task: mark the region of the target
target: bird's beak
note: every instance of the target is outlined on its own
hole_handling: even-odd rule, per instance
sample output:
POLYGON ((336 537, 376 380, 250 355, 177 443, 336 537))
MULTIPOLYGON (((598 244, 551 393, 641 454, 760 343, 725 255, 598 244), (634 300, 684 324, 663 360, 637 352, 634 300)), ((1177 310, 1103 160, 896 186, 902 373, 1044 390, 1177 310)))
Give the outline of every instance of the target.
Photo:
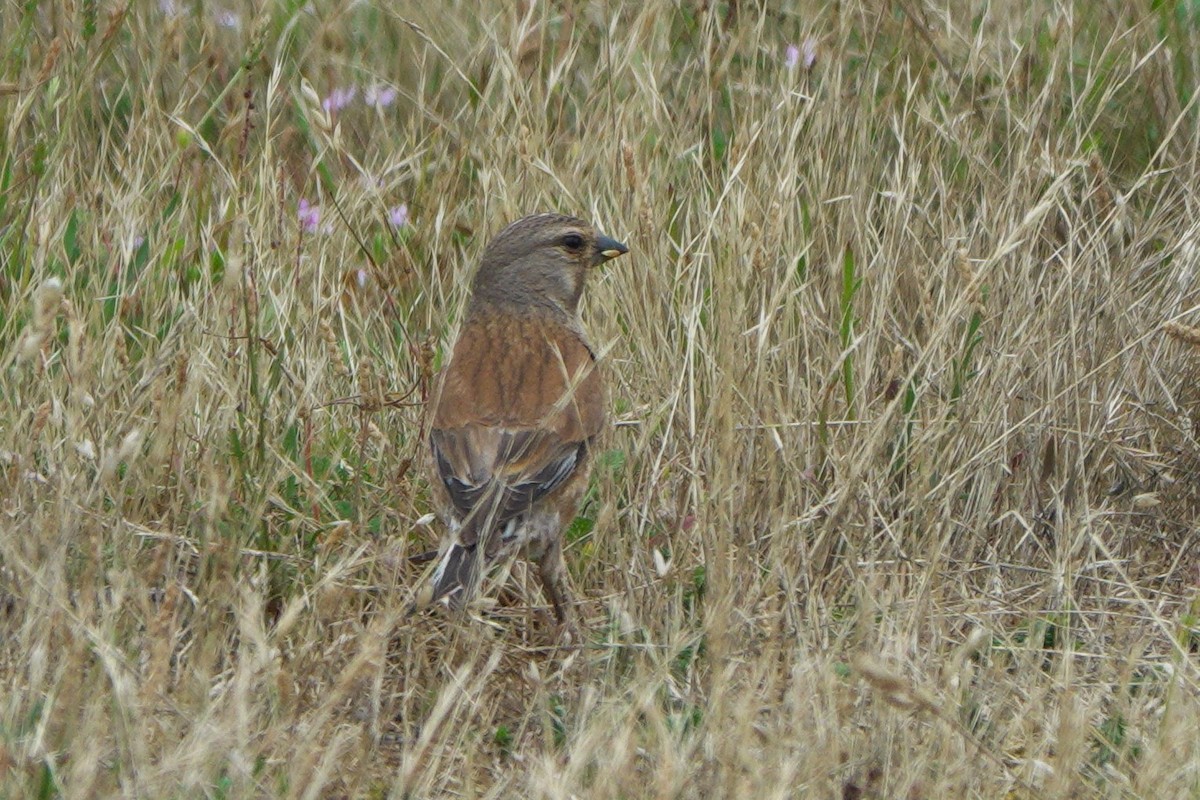
POLYGON ((606 235, 601 234, 597 237, 596 244, 596 253, 592 264, 597 265, 617 257, 628 252, 629 248, 624 244, 606 235))

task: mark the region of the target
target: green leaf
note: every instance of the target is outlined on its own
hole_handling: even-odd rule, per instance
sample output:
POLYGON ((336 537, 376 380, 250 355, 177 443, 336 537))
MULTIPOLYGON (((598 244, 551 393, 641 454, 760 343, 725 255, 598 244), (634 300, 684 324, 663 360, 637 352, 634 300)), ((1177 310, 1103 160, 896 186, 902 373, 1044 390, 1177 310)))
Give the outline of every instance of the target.
POLYGON ((78 244, 78 232, 79 222, 77 209, 72 211, 63 235, 63 246, 68 260, 71 264, 75 264, 81 255, 81 251, 78 244))
POLYGON ((246 453, 240 435, 235 427, 230 427, 228 437, 230 450, 234 460, 240 464, 244 464, 246 453))
POLYGON ((843 257, 841 307, 840 338, 844 354, 842 364, 842 379, 848 415, 851 419, 855 418, 854 403, 854 383, 853 358, 850 349, 853 343, 855 320, 853 310, 853 300, 861 284, 861 278, 857 277, 855 259, 851 248, 847 244, 843 257))
POLYGON ((623 470, 626 463, 626 454, 624 450, 620 449, 611 449, 601 453, 597 460, 598 466, 604 470, 616 474, 623 470))
POLYGON ((214 247, 210 254, 209 261, 210 275, 214 283, 219 283, 223 276, 225 268, 225 259, 222 251, 220 247, 214 247))
POLYGON ((594 529, 595 525, 595 521, 587 517, 580 516, 575 518, 567 528, 565 532, 565 538, 568 543, 574 544, 588 536, 594 529))

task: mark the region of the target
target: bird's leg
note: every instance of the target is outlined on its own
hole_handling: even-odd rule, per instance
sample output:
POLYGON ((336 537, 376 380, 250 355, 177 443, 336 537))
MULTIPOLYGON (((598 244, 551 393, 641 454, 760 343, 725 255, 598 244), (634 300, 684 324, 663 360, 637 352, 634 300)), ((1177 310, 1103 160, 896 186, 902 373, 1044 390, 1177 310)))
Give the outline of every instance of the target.
POLYGON ((562 553, 561 539, 557 536, 553 536, 538 562, 538 573, 543 589, 554 608, 556 619, 560 626, 569 622, 571 600, 565 563, 562 553))

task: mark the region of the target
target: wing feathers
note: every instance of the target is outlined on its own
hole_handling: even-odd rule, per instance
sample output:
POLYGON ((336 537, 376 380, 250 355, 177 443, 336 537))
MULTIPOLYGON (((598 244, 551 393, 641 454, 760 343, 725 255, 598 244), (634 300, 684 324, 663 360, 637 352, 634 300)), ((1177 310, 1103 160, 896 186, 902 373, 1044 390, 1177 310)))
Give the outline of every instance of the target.
MULTIPOLYGON (((464 530, 474 537, 473 526, 466 521, 490 516, 486 528, 493 529, 502 526, 562 485, 587 460, 588 442, 562 442, 549 431, 512 431, 471 426, 453 430, 434 430, 430 436, 438 475, 455 509, 464 517, 464 530), (462 453, 492 451, 497 456, 488 469, 476 470, 462 467, 469 461, 462 453)), ((460 537, 464 544, 472 544, 476 539, 464 540, 460 537)))

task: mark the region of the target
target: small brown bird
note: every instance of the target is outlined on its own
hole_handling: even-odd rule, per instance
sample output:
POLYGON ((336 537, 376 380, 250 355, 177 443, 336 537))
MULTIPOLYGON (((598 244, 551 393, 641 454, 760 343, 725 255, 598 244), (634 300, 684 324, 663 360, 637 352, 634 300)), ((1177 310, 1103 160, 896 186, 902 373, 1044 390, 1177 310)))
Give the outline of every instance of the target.
POLYGON ((441 599, 459 608, 477 592, 487 567, 519 554, 537 564, 540 581, 560 623, 568 621, 569 593, 562 551, 562 529, 573 520, 587 486, 592 444, 605 425, 605 389, 579 318, 578 306, 589 269, 627 252, 629 248, 576 218, 555 214, 523 217, 503 230, 486 247, 459 336, 435 389, 430 440, 435 498, 444 509, 451 535, 429 585, 420 593, 419 607, 441 599))

